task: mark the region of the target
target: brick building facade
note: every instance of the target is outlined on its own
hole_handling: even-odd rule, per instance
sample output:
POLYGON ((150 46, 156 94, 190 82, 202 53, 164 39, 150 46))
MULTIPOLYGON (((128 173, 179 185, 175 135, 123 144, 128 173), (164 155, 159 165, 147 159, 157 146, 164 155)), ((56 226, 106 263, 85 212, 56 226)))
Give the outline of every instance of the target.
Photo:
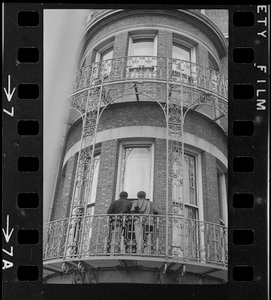
MULTIPOLYGON (((67 133, 61 164, 62 168, 58 176, 50 223, 45 225, 44 250, 44 277, 46 283, 90 283, 123 282, 185 284, 221 283, 227 280, 227 70, 227 10, 92 10, 84 29, 74 90, 70 99, 71 107, 69 118, 70 127, 67 133), (141 186, 147 187, 147 197, 159 212, 159 216, 153 216, 155 227, 150 235, 152 250, 143 252, 121 251, 123 240, 112 233, 117 227, 112 228, 107 211, 124 187, 128 194, 129 201, 135 201, 135 189, 142 190, 141 186), (113 254, 106 245, 113 243, 113 235, 118 248, 113 254), (96 251, 90 249, 94 239, 97 244, 96 251)), ((137 216, 121 216, 130 219, 133 225, 137 216)))

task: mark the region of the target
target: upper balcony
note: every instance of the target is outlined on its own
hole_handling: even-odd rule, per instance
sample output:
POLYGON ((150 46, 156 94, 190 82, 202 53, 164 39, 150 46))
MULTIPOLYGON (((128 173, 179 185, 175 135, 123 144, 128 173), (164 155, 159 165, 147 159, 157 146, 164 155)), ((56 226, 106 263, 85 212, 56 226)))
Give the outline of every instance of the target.
POLYGON ((105 85, 123 82, 136 81, 156 82, 187 86, 213 94, 223 101, 227 101, 228 93, 228 80, 223 75, 216 71, 192 62, 178 59, 153 56, 128 56, 126 57, 104 60, 84 67, 77 71, 76 77, 73 89, 74 93, 87 88, 100 86, 102 82, 105 85))
POLYGON ((186 271, 197 273, 216 272, 217 278, 226 280, 228 258, 227 241, 227 228, 220 225, 176 215, 154 215, 124 214, 122 215, 98 215, 76 216, 60 220, 53 221, 44 225, 43 252, 44 265, 61 272, 61 267, 64 262, 77 262, 82 261, 98 268, 116 264, 120 261, 137 261, 139 265, 146 265, 150 268, 156 268, 166 262, 174 266, 186 265, 186 271))
MULTIPOLYGON (((73 100, 74 106, 79 107, 83 105, 87 90, 91 90, 92 95, 99 92, 100 87, 104 88, 103 97, 106 97, 105 103, 112 103, 117 99, 125 96, 124 101, 128 101, 128 95, 134 93, 136 96, 134 101, 139 101, 139 95, 147 95, 143 101, 156 101, 160 103, 165 103, 171 101, 186 108, 191 108, 196 111, 203 114, 215 122, 227 132, 227 120, 226 120, 228 108, 228 80, 220 73, 208 68, 192 62, 183 60, 163 57, 151 56, 128 56, 119 58, 104 60, 84 67, 77 71, 76 78, 73 89, 73 100), (202 108, 205 104, 210 108, 206 110, 202 108)), ((82 113, 85 110, 81 108, 82 113)))

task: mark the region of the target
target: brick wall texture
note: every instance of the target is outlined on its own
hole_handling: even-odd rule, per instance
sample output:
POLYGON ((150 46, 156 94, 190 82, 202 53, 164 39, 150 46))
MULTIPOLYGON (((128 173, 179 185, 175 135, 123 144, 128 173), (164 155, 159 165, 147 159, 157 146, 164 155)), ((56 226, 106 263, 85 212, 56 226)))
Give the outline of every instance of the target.
MULTIPOLYGON (((118 103, 107 107, 101 117, 98 129, 100 131, 116 128, 127 126, 150 126, 165 127, 166 123, 163 111, 157 103, 151 102, 134 102, 130 103, 118 103)), ((207 118, 206 118, 195 112, 190 111, 186 116, 184 127, 184 131, 195 135, 213 144, 227 156, 227 142, 224 134, 220 128, 207 118)), ((66 147, 66 152, 77 142, 80 140, 82 123, 78 121, 69 132, 69 136, 66 147)))
POLYGON ((113 199, 115 199, 116 185, 117 176, 118 154, 119 145, 117 140, 113 140, 102 143, 101 149, 100 166, 98 178, 98 183, 96 199, 97 199, 95 206, 95 214, 101 214, 106 213, 113 199))
POLYGON ((205 11, 205 15, 209 17, 216 25, 221 31, 223 34, 228 35, 229 30, 228 27, 228 10, 221 10, 217 9, 211 10, 213 9, 209 9, 205 11))
POLYGON ((62 173, 63 174, 59 174, 60 178, 59 183, 56 190, 53 208, 51 218, 51 220, 55 220, 65 218, 69 216, 70 211, 70 207, 72 199, 72 195, 74 184, 75 175, 77 162, 77 155, 73 155, 67 162, 65 168, 62 173))
MULTIPOLYGON (((143 126, 141 125, 164 127, 166 125, 163 113, 160 107, 156 103, 148 102, 143 103, 118 103, 107 108, 101 118, 99 126, 99 131, 126 126, 143 126)), ((101 150, 100 166, 95 211, 96 214, 105 213, 111 203, 115 198, 118 167, 119 140, 111 140, 102 143, 101 150)), ((217 170, 215 157, 208 153, 203 151, 202 156, 203 198, 205 219, 212 222, 219 222, 218 211, 219 213, 217 183, 217 170)), ((160 139, 155 139, 153 197, 155 206, 162 215, 166 210, 166 140, 160 139)), ((227 146, 225 134, 210 121, 195 112, 191 112, 187 117, 185 124, 185 131, 200 137, 211 143, 217 147, 227 156, 227 146)), ((72 174, 75 174, 75 160, 74 156, 67 161, 66 166, 65 177, 58 186, 59 191, 55 202, 53 215, 52 219, 62 218, 68 215, 69 207, 69 203, 71 199, 73 183, 72 174)), ((70 136, 66 145, 72 146, 80 137, 80 122, 78 122, 70 132, 70 136)), ((169 190, 169 198, 171 194, 169 190)))

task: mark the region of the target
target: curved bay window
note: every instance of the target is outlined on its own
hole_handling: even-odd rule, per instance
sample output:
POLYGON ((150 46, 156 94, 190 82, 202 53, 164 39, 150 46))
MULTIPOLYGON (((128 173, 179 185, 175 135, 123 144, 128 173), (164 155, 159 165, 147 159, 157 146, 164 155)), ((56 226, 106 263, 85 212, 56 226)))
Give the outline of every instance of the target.
POLYGON ((125 143, 121 145, 120 152, 119 175, 117 194, 116 197, 118 198, 120 192, 125 190, 128 194, 128 198, 133 199, 137 199, 137 195, 138 191, 146 191, 146 198, 152 200, 152 171, 153 147, 151 143, 125 143))

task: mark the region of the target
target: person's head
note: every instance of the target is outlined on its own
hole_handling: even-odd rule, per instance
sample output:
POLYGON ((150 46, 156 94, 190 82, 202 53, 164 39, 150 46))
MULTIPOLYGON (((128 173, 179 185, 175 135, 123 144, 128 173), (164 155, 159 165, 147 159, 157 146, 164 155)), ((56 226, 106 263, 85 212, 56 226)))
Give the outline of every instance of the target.
POLYGON ((145 199, 146 197, 146 193, 144 191, 140 191, 137 193, 137 197, 140 199, 145 199))
POLYGON ((128 197, 128 193, 124 191, 123 190, 120 194, 120 198, 123 199, 127 199, 128 197))

